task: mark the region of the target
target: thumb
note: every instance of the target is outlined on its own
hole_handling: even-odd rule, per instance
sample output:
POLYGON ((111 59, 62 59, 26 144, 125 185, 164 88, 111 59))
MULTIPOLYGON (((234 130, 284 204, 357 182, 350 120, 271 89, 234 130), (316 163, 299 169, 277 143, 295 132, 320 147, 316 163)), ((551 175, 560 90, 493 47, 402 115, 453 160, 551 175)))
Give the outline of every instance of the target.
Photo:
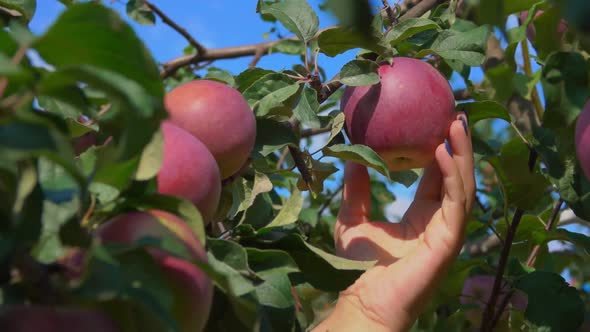
POLYGON ((356 224, 370 221, 369 220, 369 216, 371 207, 370 188, 370 182, 368 172, 365 166, 351 162, 347 162, 345 165, 343 195, 341 206, 338 216, 339 221, 345 224, 356 224))

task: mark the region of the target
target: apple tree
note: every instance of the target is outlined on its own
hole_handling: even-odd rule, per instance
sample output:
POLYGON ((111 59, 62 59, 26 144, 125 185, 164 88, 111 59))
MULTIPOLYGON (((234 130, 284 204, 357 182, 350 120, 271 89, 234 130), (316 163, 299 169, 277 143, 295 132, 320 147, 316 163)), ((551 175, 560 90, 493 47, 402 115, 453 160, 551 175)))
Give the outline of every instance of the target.
POLYGON ((376 262, 346 259, 336 253, 333 229, 340 206, 344 162, 353 162, 369 168, 371 187, 370 219, 400 222, 389 213, 397 193, 414 189, 424 166, 433 161, 433 147, 443 142, 451 119, 459 111, 466 112, 474 150, 477 190, 462 250, 411 331, 590 331, 590 129, 590 4, 583 0, 465 0, 341 1, 271 0, 250 1, 251 15, 259 15, 274 36, 278 26, 289 34, 255 44, 208 49, 164 11, 165 1, 122 0, 127 14, 119 14, 111 1, 58 0, 65 8, 42 35, 31 32, 29 23, 38 13, 36 0, 0 0, 0 183, 0 331, 308 331, 328 316, 339 294, 376 262), (188 43, 184 53, 173 59, 154 59, 129 21, 175 30, 188 43), (292 55, 280 71, 259 66, 259 59, 280 54, 292 55), (250 64, 237 73, 224 69, 224 60, 250 56, 250 64), (324 66, 341 57, 348 57, 336 76, 327 77, 324 66), (337 17, 337 26, 320 25, 318 10, 337 17))

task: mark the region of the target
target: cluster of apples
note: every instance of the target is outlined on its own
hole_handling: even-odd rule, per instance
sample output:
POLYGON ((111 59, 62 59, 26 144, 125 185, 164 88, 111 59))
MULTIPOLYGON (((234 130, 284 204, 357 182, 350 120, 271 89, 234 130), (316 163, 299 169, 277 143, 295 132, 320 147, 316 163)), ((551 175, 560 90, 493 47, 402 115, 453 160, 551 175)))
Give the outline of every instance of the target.
MULTIPOLYGON (((246 163, 255 142, 256 126, 255 117, 247 102, 237 90, 219 82, 207 80, 196 80, 177 87, 166 95, 164 103, 170 117, 160 124, 163 135, 163 161, 156 180, 159 193, 182 197, 194 203, 201 213, 206 224, 211 222, 218 206, 221 190, 221 181, 237 172, 246 163)), ((163 273, 173 293, 172 312, 182 332, 197 332, 203 330, 208 319, 213 297, 213 285, 207 275, 192 262, 151 247, 149 252, 163 273)), ((116 216, 98 227, 93 235, 103 243, 132 243, 148 236, 154 238, 173 237, 183 244, 193 261, 205 262, 207 258, 204 248, 185 221, 173 214, 158 210, 130 212, 116 216)), ((113 332, 119 331, 117 325, 109 316, 96 310, 77 308, 53 308, 41 306, 11 306, 0 309, 0 330, 15 332, 41 331, 52 332, 90 331, 113 332)), ((81 265, 83 253, 77 252, 67 261, 73 265, 81 265)), ((83 143, 89 145, 96 144, 96 139, 83 143)))

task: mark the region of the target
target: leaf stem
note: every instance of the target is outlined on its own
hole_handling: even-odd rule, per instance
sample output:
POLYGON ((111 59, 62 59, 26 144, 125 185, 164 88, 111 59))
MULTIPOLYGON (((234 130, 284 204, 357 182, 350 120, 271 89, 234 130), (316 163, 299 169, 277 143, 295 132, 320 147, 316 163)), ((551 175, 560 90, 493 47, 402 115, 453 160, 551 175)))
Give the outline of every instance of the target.
MULTIPOLYGON (((545 230, 547 231, 552 230, 554 226, 558 215, 564 203, 564 199, 560 197, 558 201, 555 205, 552 211, 552 213, 547 224, 546 223, 545 230)), ((527 260, 527 266, 532 267, 534 266, 537 257, 541 247, 540 245, 536 245, 532 250, 527 260)))
MULTIPOLYGON (((532 77, 532 68, 530 60, 530 54, 527 39, 521 43, 524 68, 524 71, 527 77, 532 77)), ((533 86, 531 94, 532 99, 535 106, 536 115, 537 115, 539 122, 541 122, 543 118, 543 114, 544 112, 536 86, 533 86)))

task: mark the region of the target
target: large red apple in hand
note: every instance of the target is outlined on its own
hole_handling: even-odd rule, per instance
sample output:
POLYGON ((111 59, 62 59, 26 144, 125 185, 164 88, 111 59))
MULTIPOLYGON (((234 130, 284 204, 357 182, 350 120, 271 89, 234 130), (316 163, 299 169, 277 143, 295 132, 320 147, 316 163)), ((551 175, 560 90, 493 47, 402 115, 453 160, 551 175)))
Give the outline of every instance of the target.
POLYGON ((169 92, 165 98, 165 106, 173 123, 189 132, 205 144, 217 161, 223 179, 230 177, 242 167, 248 158, 254 146, 256 134, 256 123, 254 114, 240 92, 222 83, 208 80, 196 80, 182 85, 169 92))
POLYGON ((433 161, 436 147, 444 141, 448 134, 450 125, 455 118, 455 101, 450 85, 438 71, 427 63, 413 58, 398 57, 393 59, 392 64, 383 64, 377 69, 382 82, 372 86, 346 87, 341 102, 341 108, 345 114, 347 131, 352 144, 363 144, 369 146, 379 154, 393 171, 425 167, 433 161))
POLYGON ((161 126, 164 138, 163 159, 161 167, 157 176, 158 189, 160 193, 178 196, 188 199, 196 205, 203 217, 205 223, 210 222, 214 215, 219 202, 221 191, 221 180, 217 163, 205 145, 186 131, 168 122, 163 122, 161 126))
POLYGON ((108 316, 100 312, 87 309, 73 308, 56 308, 40 306, 30 306, 18 305, 16 306, 2 306, 0 309, 0 331, 5 332, 91 332, 119 332, 118 328, 108 316))
POLYGON ((581 167, 587 179, 590 181, 590 100, 585 105, 582 112, 579 117, 577 121, 575 135, 575 141, 577 156, 581 167))
MULTIPOLYGON (((162 270, 173 292, 173 314, 179 325, 182 332, 195 332, 202 331, 207 321, 212 303, 213 291, 212 282, 204 272, 191 262, 175 256, 158 249, 148 249, 162 270)), ((99 227, 96 232, 97 237, 104 243, 133 243, 145 237, 157 238, 167 236, 175 237, 183 244, 194 261, 207 261, 206 254, 202 246, 186 223, 176 216, 167 212, 155 210, 144 212, 132 212, 117 216, 99 227)))

